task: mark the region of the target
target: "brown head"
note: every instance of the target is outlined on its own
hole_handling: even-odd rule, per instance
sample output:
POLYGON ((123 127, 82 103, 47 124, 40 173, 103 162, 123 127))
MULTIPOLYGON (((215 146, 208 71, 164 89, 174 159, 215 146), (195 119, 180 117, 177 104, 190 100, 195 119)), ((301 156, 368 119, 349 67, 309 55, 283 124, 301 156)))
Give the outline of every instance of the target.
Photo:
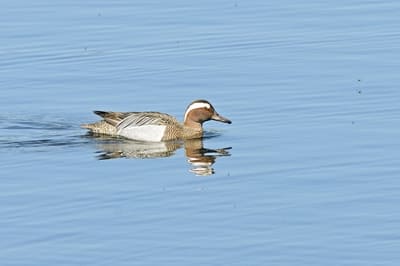
POLYGON ((222 116, 217 113, 212 105, 208 101, 204 100, 195 100, 187 107, 184 118, 184 125, 189 127, 196 128, 201 128, 203 123, 210 120, 213 120, 225 123, 231 124, 230 120, 222 116))

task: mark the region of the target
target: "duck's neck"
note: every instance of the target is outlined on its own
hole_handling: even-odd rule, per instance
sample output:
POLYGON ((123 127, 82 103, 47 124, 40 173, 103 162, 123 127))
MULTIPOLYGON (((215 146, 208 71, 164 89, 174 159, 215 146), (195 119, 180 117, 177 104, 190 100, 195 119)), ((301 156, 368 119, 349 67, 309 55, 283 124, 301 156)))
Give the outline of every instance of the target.
POLYGON ((198 138, 202 137, 203 130, 202 125, 201 123, 195 122, 190 120, 186 120, 184 123, 184 138, 198 138))
POLYGON ((186 119, 184 122, 184 127, 186 128, 190 128, 197 131, 202 131, 202 124, 198 122, 196 122, 192 120, 186 119))

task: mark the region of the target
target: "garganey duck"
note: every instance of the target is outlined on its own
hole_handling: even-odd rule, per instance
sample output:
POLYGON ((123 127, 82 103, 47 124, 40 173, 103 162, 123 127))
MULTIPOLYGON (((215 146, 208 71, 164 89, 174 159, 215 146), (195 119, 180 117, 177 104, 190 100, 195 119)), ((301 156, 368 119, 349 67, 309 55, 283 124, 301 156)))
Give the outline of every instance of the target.
POLYGON ((194 100, 187 108, 184 115, 184 120, 183 125, 173 117, 167 114, 158 112, 113 112, 93 111, 104 119, 96 123, 80 125, 83 128, 89 129, 91 133, 104 134, 114 136, 121 136, 130 139, 145 141, 163 141, 183 139, 190 139, 201 138, 203 134, 202 124, 207 121, 212 120, 230 124, 230 120, 218 114, 215 110, 211 103, 205 100, 194 100))

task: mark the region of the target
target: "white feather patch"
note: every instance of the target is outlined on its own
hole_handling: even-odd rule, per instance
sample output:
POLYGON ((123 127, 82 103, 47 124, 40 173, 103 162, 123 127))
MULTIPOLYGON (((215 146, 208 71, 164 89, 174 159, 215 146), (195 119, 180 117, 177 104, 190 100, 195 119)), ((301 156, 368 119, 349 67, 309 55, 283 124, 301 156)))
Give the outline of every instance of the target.
POLYGON ((186 120, 187 116, 189 113, 191 111, 195 109, 201 108, 205 108, 209 109, 211 108, 210 104, 202 102, 198 102, 191 104, 187 109, 185 113, 184 120, 186 120))
POLYGON ((118 131, 118 135, 131 139, 145 141, 154 141, 156 142, 161 141, 164 135, 166 127, 165 125, 145 125, 141 126, 137 126, 129 127, 121 129, 118 131))

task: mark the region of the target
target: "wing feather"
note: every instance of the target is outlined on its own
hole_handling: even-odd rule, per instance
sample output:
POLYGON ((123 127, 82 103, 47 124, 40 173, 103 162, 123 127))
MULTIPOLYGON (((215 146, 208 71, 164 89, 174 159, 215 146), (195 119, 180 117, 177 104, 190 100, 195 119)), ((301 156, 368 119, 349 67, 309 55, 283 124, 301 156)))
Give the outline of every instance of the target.
POLYGON ((115 126, 119 123, 124 119, 130 115, 135 113, 133 112, 116 112, 98 111, 94 111, 95 114, 100 116, 101 117, 108 123, 114 126, 115 126))
POLYGON ((118 131, 128 127, 137 127, 147 125, 169 125, 172 123, 178 123, 175 118, 172 117, 166 114, 157 112, 143 112, 139 113, 132 113, 119 122, 116 126, 118 131))

